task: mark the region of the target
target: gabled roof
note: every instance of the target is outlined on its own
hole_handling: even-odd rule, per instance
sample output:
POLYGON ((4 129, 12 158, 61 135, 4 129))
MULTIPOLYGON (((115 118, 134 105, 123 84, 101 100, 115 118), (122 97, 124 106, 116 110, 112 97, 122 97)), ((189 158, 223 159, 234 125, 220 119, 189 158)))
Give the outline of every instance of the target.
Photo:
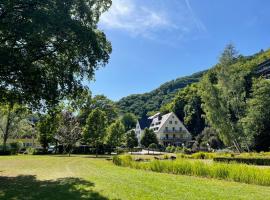
POLYGON ((153 120, 146 117, 142 117, 139 121, 138 119, 138 122, 140 126, 140 127, 143 131, 145 128, 149 128, 152 121, 153 120))

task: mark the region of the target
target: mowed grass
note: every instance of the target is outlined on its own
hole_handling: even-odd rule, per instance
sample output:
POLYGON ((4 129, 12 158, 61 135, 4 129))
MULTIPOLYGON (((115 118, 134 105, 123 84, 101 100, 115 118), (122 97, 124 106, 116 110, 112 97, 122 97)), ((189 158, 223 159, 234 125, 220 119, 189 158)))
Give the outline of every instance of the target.
POLYGON ((0 157, 0 200, 75 200, 82 199, 105 200, 109 199, 128 200, 167 200, 171 200, 218 199, 248 199, 265 200, 270 199, 270 187, 230 182, 219 180, 186 176, 158 173, 115 166, 112 162, 102 158, 94 158, 87 156, 75 156, 71 157, 57 156, 10 156, 8 157, 0 157))

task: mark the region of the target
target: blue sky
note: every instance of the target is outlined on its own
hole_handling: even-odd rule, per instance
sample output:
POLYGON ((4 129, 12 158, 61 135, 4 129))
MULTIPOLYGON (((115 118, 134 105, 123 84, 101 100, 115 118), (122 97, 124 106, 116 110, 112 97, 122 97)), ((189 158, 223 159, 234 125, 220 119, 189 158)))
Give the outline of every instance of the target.
POLYGON ((161 84, 167 81, 194 73, 212 67, 217 61, 219 56, 226 44, 233 43, 241 54, 248 55, 270 47, 270 0, 113 0, 113 5, 108 12, 102 15, 99 25, 100 29, 104 30, 108 38, 112 42, 113 50, 109 64, 104 68, 99 69, 96 73, 95 81, 88 82, 88 85, 93 94, 103 94, 114 100, 118 100, 126 95, 148 92, 156 88, 161 84))

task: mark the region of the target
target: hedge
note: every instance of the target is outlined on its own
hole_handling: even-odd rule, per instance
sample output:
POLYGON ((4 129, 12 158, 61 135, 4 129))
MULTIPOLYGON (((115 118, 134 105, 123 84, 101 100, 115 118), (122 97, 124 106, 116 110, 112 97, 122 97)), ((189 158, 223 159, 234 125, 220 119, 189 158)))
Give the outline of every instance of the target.
POLYGON ((270 166, 270 158, 250 158, 234 157, 217 157, 212 159, 217 162, 224 162, 229 163, 231 162, 242 163, 254 165, 265 165, 270 166))

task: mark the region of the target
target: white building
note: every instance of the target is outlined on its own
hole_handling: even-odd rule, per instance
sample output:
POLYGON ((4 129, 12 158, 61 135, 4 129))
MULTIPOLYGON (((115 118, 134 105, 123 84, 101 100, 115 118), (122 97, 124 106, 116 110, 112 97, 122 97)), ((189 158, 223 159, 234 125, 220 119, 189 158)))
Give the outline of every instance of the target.
POLYGON ((140 120, 138 120, 136 127, 135 132, 139 141, 141 140, 143 133, 144 129, 147 128, 152 129, 155 133, 160 144, 165 146, 172 145, 177 146, 181 146, 185 144, 191 140, 192 138, 191 134, 189 132, 183 124, 176 115, 172 112, 164 115, 162 115, 158 113, 148 118, 144 118, 140 120))

